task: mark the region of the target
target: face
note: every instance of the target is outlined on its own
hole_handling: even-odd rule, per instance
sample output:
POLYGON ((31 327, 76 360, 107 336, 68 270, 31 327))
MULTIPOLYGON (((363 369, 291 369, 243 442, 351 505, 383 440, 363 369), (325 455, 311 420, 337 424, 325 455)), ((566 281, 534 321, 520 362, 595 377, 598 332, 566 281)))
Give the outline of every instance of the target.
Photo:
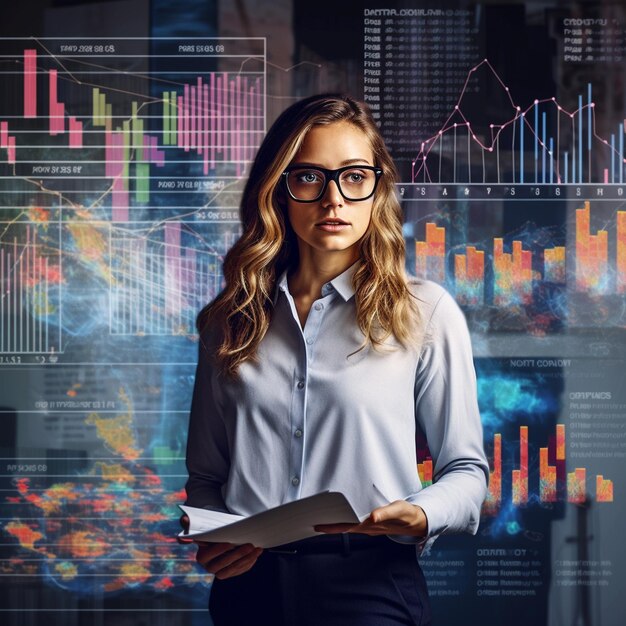
MULTIPOLYGON (((338 262, 347 267, 359 258, 358 243, 365 233, 369 225, 373 203, 373 196, 363 201, 350 201, 343 197, 335 181, 330 181, 322 197, 314 202, 304 203, 287 197, 288 215, 292 228, 297 236, 301 262, 308 258, 338 262)), ((350 189, 359 179, 358 165, 374 165, 374 155, 367 136, 355 126, 347 122, 338 122, 328 125, 314 126, 307 134, 300 150, 290 165, 295 166, 303 165, 331 169, 336 169, 349 165, 356 166, 341 179, 342 190, 350 196, 350 189)), ((306 184, 315 178, 303 174, 302 183, 306 184)))

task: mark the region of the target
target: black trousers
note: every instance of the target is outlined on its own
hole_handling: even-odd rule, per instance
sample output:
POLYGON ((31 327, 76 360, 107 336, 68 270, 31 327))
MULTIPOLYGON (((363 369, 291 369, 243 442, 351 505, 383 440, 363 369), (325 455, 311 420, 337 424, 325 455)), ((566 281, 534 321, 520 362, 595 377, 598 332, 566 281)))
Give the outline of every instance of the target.
POLYGON ((216 626, 431 626, 430 608, 425 580, 417 559, 414 546, 397 543, 384 536, 346 534, 321 536, 265 550, 251 569, 244 574, 223 580, 214 579, 209 602, 210 616, 216 626))

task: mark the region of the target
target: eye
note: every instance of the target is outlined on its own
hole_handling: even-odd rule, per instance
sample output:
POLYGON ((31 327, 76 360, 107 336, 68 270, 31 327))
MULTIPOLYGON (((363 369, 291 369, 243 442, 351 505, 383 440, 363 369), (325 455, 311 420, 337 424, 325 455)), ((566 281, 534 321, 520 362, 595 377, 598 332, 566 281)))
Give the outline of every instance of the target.
POLYGON ((304 184, 312 184, 321 182, 323 179, 323 175, 319 172, 315 170, 306 170, 304 171, 300 171, 296 173, 296 182, 304 184))
POLYGON ((342 181, 348 184, 355 185, 363 183, 368 177, 369 172, 364 170, 349 170, 344 172, 341 177, 342 181))

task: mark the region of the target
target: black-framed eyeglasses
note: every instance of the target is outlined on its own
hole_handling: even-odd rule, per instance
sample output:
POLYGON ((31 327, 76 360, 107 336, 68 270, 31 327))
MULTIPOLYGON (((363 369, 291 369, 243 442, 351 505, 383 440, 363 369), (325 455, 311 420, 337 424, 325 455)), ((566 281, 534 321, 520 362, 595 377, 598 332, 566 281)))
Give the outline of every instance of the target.
POLYGON ((296 165, 287 168, 283 173, 286 189, 293 200, 300 202, 316 202, 324 195, 331 180, 335 182, 342 196, 349 201, 362 201, 371 197, 374 193, 383 170, 377 167, 368 165, 351 165, 332 170, 319 167, 301 166, 296 165))

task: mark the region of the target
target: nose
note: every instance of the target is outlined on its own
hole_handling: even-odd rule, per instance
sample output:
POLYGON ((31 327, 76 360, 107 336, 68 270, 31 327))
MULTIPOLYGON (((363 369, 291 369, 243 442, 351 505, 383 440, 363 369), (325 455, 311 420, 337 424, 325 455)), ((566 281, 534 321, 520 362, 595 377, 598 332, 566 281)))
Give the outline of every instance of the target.
POLYGON ((330 180, 328 184, 325 192, 322 199, 322 204, 324 207, 343 206, 343 197, 339 190, 339 188, 335 180, 330 180))

